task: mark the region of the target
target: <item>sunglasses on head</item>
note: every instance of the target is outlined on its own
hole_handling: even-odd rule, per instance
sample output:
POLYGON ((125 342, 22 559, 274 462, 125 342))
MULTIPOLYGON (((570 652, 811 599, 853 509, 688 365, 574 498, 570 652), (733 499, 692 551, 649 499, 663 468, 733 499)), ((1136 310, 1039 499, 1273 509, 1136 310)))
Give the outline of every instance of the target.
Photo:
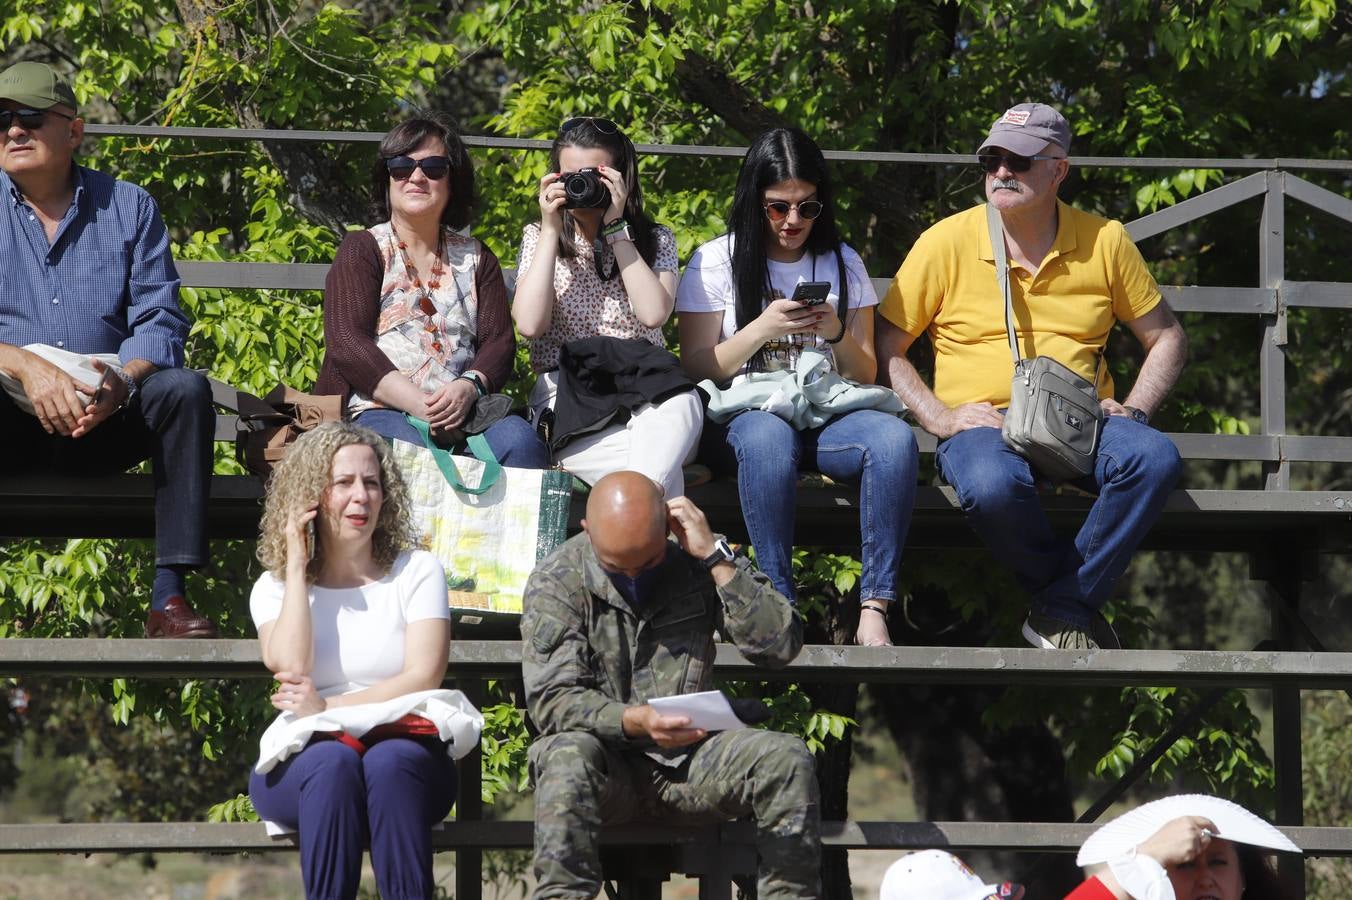
POLYGON ((1045 155, 1024 156, 1012 153, 987 150, 978 154, 978 163, 985 172, 992 174, 1000 168, 1002 164, 1011 172, 1022 173, 1029 171, 1034 161, 1062 159, 1065 157, 1045 155))
POLYGON ((589 116, 567 118, 561 125, 559 129, 560 134, 565 134, 574 129, 585 125, 589 126, 601 134, 614 135, 619 133, 619 127, 612 121, 606 118, 589 116))
POLYGON ((40 129, 44 123, 46 115, 51 114, 72 121, 74 117, 52 109, 44 110, 37 110, 22 108, 17 110, 0 110, 0 130, 9 130, 16 118, 22 128, 30 131, 40 129))
POLYGON ((451 167, 449 158, 445 156, 431 156, 416 160, 408 156, 398 156, 384 160, 390 176, 398 181, 404 181, 411 177, 416 169, 420 168, 429 180, 440 180, 446 177, 451 167))
POLYGON ((813 220, 821 214, 824 208, 823 203, 817 200, 808 200, 793 204, 784 201, 776 200, 763 203, 766 214, 771 221, 778 222, 785 220, 792 209, 797 209, 800 217, 805 220, 813 220))

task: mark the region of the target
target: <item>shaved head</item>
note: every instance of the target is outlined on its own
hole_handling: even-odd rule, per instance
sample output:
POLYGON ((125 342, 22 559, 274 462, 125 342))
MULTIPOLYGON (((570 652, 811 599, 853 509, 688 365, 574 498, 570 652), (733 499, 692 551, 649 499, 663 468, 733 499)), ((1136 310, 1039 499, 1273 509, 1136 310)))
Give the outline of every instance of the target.
POLYGON ((587 501, 586 516, 582 524, 603 567, 612 571, 632 573, 660 562, 666 551, 667 510, 660 487, 647 476, 634 471, 620 471, 605 476, 593 486, 587 501))

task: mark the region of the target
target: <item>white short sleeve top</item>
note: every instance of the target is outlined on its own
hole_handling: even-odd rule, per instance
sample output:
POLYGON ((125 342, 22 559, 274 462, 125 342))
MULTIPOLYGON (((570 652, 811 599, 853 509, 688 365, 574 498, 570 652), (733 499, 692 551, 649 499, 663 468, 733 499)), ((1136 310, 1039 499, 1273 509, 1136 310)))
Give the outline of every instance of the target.
MULTIPOLYGON (((311 675, 319 695, 327 697, 361 690, 399 674, 403 670, 406 626, 411 622, 436 618, 449 619, 448 593, 444 569, 434 554, 419 549, 400 553, 388 574, 378 581, 355 588, 327 588, 310 585, 309 597, 314 635, 314 669, 311 675)), ((276 620, 281 610, 285 585, 267 571, 256 581, 250 597, 250 611, 256 627, 276 620)))

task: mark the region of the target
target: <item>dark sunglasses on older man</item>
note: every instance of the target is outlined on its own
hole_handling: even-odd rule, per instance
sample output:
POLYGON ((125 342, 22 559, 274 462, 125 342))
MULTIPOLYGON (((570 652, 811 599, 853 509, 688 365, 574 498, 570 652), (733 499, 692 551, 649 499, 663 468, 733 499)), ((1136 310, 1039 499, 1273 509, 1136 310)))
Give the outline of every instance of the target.
POLYGON ((792 204, 785 201, 777 200, 764 203, 764 209, 769 219, 774 222, 779 222, 785 220, 792 209, 797 209, 799 216, 805 220, 812 220, 820 216, 824 208, 822 202, 815 200, 807 200, 796 204, 792 204))
POLYGON ((17 110, 0 110, 0 131, 8 131, 16 118, 21 127, 30 131, 40 129, 44 123, 46 114, 55 115, 68 120, 73 120, 74 117, 52 109, 44 110, 37 110, 22 108, 17 110))
POLYGON ((601 134, 614 135, 619 132, 619 127, 612 121, 606 118, 590 116, 581 116, 567 119, 560 126, 560 134, 565 134, 574 129, 585 125, 589 126, 601 134))
POLYGON ((1034 161, 1060 159, 1064 157, 1042 155, 1024 156, 1006 152, 988 151, 978 153, 978 163, 985 172, 992 174, 999 170, 1002 164, 1012 173, 1023 173, 1029 171, 1034 161))
POLYGON ((416 169, 421 168, 427 178, 433 180, 440 180, 446 177, 451 168, 450 159, 445 156, 431 156, 416 160, 408 156, 398 156, 384 160, 391 177, 398 181, 404 181, 411 177, 416 169))

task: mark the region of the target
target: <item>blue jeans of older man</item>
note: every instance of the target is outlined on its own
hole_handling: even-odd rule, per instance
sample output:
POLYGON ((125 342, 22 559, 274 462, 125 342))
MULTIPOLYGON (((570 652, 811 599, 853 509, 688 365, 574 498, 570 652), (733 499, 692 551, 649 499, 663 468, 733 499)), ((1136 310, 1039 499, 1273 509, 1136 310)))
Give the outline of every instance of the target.
POLYGON ((1138 546, 1157 519, 1181 471, 1179 451, 1162 432, 1122 416, 1108 416, 1104 424, 1094 473, 1070 484, 1098 495, 1074 539, 1054 533, 1037 494, 1037 480, 1027 460, 1004 443, 999 428, 979 427, 960 432, 938 445, 937 460, 942 476, 954 488, 969 523, 999 563, 1010 569, 1032 598, 1032 610, 1078 627, 1088 627, 1095 611, 1104 605, 1138 546))

